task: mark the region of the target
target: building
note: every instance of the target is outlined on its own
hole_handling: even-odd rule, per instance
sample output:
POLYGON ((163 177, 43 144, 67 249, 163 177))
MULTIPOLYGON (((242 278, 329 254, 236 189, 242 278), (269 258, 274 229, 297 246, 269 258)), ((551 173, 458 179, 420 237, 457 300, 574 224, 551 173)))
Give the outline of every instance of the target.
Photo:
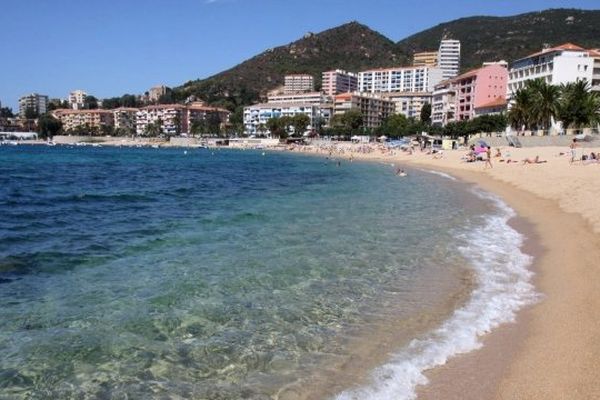
POLYGON ((85 91, 81 90, 75 90, 71 92, 70 91, 68 98, 68 102, 71 108, 76 110, 81 109, 83 109, 85 105, 85 101, 87 94, 85 91))
POLYGON ((328 96, 333 96, 340 93, 355 92, 358 88, 358 78, 357 74, 338 69, 334 70, 328 71, 322 73, 322 87, 321 91, 328 96))
POLYGON ((161 105, 152 105, 141 108, 136 112, 136 133, 139 135, 145 135, 149 134, 151 124, 157 127, 158 133, 170 135, 176 135, 181 133, 188 132, 187 108, 179 104, 163 104, 161 105))
POLYGON ((359 72, 358 77, 359 92, 375 93, 388 92, 429 92, 433 91, 434 86, 442 80, 442 72, 439 68, 425 67, 398 67, 394 68, 388 68, 368 70, 359 72))
POLYGON ((392 92, 382 94, 382 97, 393 102, 395 106, 395 113, 402 114, 408 118, 420 118, 422 108, 424 104, 431 104, 432 98, 432 92, 392 92))
POLYGON ((87 110, 59 109, 53 111, 52 115, 61 121, 63 126, 63 130, 67 132, 82 130, 87 133, 94 131, 101 134, 105 129, 114 127, 114 118, 113 111, 99 109, 87 110))
POLYGON ((195 121, 203 121, 205 122, 213 119, 213 121, 218 121, 221 129, 225 128, 229 123, 230 113, 228 110, 221 108, 208 106, 203 102, 193 102, 186 107, 186 112, 187 126, 191 131, 192 125, 195 121))
POLYGON ((456 95, 454 86, 451 80, 446 80, 436 85, 432 95, 432 114, 431 116, 432 124, 441 126, 445 126, 446 124, 455 120, 456 104, 456 95))
POLYGON ((149 90, 148 95, 148 101, 153 102, 157 102, 162 96, 166 95, 172 91, 169 87, 163 85, 159 85, 154 87, 153 87, 149 90))
POLYGON ((486 115, 497 115, 501 114, 505 112, 507 108, 507 100, 504 98, 497 98, 488 103, 475 107, 474 111, 475 117, 486 115))
POLYGON ((121 107, 113 110, 114 120, 114 124, 115 130, 132 134, 136 132, 136 116, 139 109, 132 108, 121 107))
POLYGON ((363 117, 363 126, 366 128, 374 128, 379 127, 385 118, 394 113, 395 107, 394 102, 383 98, 377 95, 356 92, 350 93, 339 94, 334 97, 334 106, 333 111, 334 115, 342 114, 352 109, 359 110, 363 117))
POLYGON ((437 67, 438 63, 438 51, 430 51, 428 52, 422 52, 414 53, 413 58, 413 66, 417 67, 422 66, 437 67))
POLYGON ((284 93, 288 94, 293 93, 310 92, 314 91, 314 79, 312 75, 306 74, 291 74, 284 77, 284 93))
POLYGON ((456 107, 455 118, 457 121, 468 120, 475 117, 475 109, 489 103, 500 99, 504 100, 506 97, 506 93, 508 73, 506 68, 498 64, 492 64, 476 69, 467 72, 453 79, 452 83, 455 89, 455 101, 456 107))
POLYGON ((19 116, 25 119, 27 110, 31 110, 37 115, 41 115, 47 113, 48 103, 48 96, 35 93, 24 96, 19 99, 19 116))
POLYGON ((318 105, 322 103, 331 102, 331 98, 320 92, 316 92, 312 92, 296 93, 280 93, 270 92, 268 95, 268 103, 298 103, 313 104, 318 105))
MULTIPOLYGON (((571 43, 566 43, 559 46, 545 49, 513 62, 510 66, 508 80, 507 96, 510 100, 517 90, 522 89, 529 80, 542 79, 550 84, 557 85, 584 80, 593 84, 594 80, 594 76, 595 58, 590 55, 595 53, 571 43)), ((598 75, 600 75, 600 64, 598 70, 598 75)))
POLYGON ((600 91, 600 49, 592 49, 594 50, 590 50, 590 55, 594 60, 594 64, 592 78, 591 90, 598 91, 600 91))
POLYGON ((461 44, 459 40, 447 39, 443 39, 440 43, 438 54, 438 66, 442 71, 442 79, 444 80, 453 78, 458 75, 460 68, 461 48, 461 44))
POLYGON ((243 115, 245 132, 250 135, 270 134, 267 127, 267 121, 272 118, 279 118, 285 116, 292 117, 298 114, 304 114, 309 117, 310 123, 307 129, 313 128, 317 119, 321 114, 317 105, 309 103, 270 103, 257 104, 245 107, 243 115))

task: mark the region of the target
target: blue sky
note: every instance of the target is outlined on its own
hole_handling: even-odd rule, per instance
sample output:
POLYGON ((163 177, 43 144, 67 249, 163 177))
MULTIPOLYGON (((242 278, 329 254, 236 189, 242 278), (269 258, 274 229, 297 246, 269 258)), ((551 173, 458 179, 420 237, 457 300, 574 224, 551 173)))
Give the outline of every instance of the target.
POLYGON ((309 31, 316 32, 356 19, 396 41, 439 23, 470 15, 509 15, 548 8, 569 7, 590 9, 599 8, 599 0, 361 0, 103 0, 0 0, 0 102, 16 109, 18 97, 26 93, 37 92, 63 98, 73 89, 82 89, 100 98, 130 93, 142 93, 155 84, 178 85, 188 80, 206 77, 232 66, 266 49, 293 41, 309 31))

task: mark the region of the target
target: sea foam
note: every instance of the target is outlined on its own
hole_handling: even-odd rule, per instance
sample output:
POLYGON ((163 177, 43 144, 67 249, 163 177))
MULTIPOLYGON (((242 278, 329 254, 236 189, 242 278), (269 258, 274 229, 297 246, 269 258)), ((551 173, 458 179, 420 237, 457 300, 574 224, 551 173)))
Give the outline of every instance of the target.
POLYGON ((441 172, 433 170, 431 170, 423 169, 422 171, 426 172, 443 177, 450 180, 454 181, 458 180, 456 178, 448 174, 441 172))
POLYGON ((469 260, 475 274, 477 285, 466 304, 454 312, 440 327, 418 339, 414 339, 409 345, 394 355, 389 362, 373 371, 370 383, 365 386, 348 390, 336 396, 337 400, 380 399, 416 399, 416 386, 428 384, 428 380, 424 374, 426 370, 445 364, 452 356, 472 351, 481 347, 480 337, 503 323, 514 322, 517 311, 525 306, 536 302, 538 295, 530 281, 533 274, 528 268, 533 258, 520 251, 524 241, 524 236, 509 226, 508 221, 517 214, 496 196, 477 190, 473 190, 477 196, 493 202, 498 211, 494 214, 489 215, 483 225, 462 233, 460 238, 465 244, 457 250, 469 260))

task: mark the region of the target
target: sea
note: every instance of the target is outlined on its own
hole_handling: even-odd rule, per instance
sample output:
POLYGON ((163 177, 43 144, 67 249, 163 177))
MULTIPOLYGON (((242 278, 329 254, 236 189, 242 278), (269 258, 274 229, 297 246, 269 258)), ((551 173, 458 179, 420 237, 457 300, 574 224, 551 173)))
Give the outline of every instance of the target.
POLYGON ((415 399, 418 386, 428 384, 424 372, 441 364, 453 356, 480 348, 482 335, 514 319, 516 311, 537 299, 530 269, 532 258, 521 250, 525 237, 509 224, 516 213, 500 199, 443 173, 407 168, 407 177, 395 176, 396 164, 337 160, 324 157, 258 150, 171 149, 21 145, 0 147, 0 399, 415 399))

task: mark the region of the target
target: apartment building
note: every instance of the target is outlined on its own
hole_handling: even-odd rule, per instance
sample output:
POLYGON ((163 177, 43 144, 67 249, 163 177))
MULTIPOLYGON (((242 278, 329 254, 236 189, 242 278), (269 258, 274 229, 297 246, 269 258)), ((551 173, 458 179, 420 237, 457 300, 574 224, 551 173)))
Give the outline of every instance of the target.
MULTIPOLYGON (((595 59, 592 55, 595 53, 571 43, 566 43, 559 46, 548 48, 513 62, 509 68, 508 78, 507 96, 510 100, 516 91, 524 87, 528 81, 534 80, 540 78, 551 84, 556 85, 585 80, 593 85, 594 79, 595 59)), ((600 84, 600 63, 598 66, 598 81, 600 84)))
POLYGON ((223 128, 229 123, 230 113, 228 110, 221 108, 208 106, 203 102, 194 102, 186 106, 186 111, 187 127, 191 128, 193 121, 206 121, 213 117, 217 117, 220 122, 221 129, 223 128))
POLYGON ((270 92, 268 95, 268 103, 301 103, 318 105, 322 103, 331 102, 331 97, 324 94, 320 92, 316 92, 312 92, 296 93, 280 93, 270 92))
POLYGON ((115 129, 127 132, 134 133, 136 130, 136 116, 139 109, 133 108, 121 107, 113 110, 114 121, 114 125, 115 129))
POLYGON ((507 107, 507 100, 504 98, 498 98, 482 105, 475 107, 474 111, 475 117, 486 115, 497 115, 501 114, 506 111, 507 107))
POLYGON ((88 110, 59 109, 52 112, 53 116, 61 121, 63 126, 63 130, 67 131, 72 131, 80 129, 89 130, 96 130, 101 131, 105 127, 110 127, 114 126, 114 116, 113 111, 100 109, 88 110))
POLYGON ((358 77, 358 83, 359 91, 369 93, 394 92, 429 92, 433 91, 434 86, 442 80, 442 70, 438 68, 426 67, 399 67, 395 68, 388 68, 368 70, 359 72, 358 77))
POLYGON ((381 97, 393 102, 395 106, 395 113, 404 115, 408 118, 420 118, 422 107, 426 104, 431 104, 432 98, 432 92, 393 92, 389 93, 383 93, 381 97))
POLYGON ((250 135, 263 134, 270 134, 267 128, 267 121, 272 118, 279 118, 285 116, 292 117, 299 114, 304 114, 309 117, 310 123, 307 129, 314 127, 314 123, 321 114, 318 106, 310 103, 291 103, 287 102, 281 103, 270 103, 257 104, 245 107, 243 116, 245 132, 250 135))
POLYGON ((590 56, 594 59, 594 64, 592 78, 591 90, 596 91, 600 91, 600 49, 594 49, 589 51, 590 56))
POLYGON ((322 72, 322 87, 321 91, 328 96, 333 96, 342 93, 353 92, 358 89, 358 78, 357 74, 338 69, 334 70, 322 72))
POLYGON ((154 105, 143 107, 136 112, 136 132, 139 136, 148 134, 149 124, 157 124, 161 133, 171 135, 176 135, 181 133, 188 132, 187 110, 185 106, 177 104, 166 104, 162 105, 154 105))
POLYGON ((395 107, 394 102, 376 95, 363 93, 345 93, 334 96, 334 106, 333 111, 334 115, 342 114, 352 109, 356 109, 360 111, 363 117, 363 126, 366 128, 375 128, 381 125, 382 121, 390 115, 394 113, 395 107))
POLYGON ((80 90, 75 90, 71 92, 70 91, 68 98, 68 102, 71 108, 76 110, 81 109, 83 109, 85 104, 85 99, 87 95, 86 91, 80 90))
POLYGON ((21 118, 25 118, 27 110, 32 110, 35 114, 40 115, 47 113, 48 103, 48 95, 42 95, 34 93, 27 95, 23 96, 19 99, 19 115, 21 118))
POLYGON ((456 97, 455 88, 451 80, 446 80, 436 85, 432 95, 432 114, 431 116, 432 124, 441 126, 445 126, 447 123, 455 121, 456 103, 456 97))
POLYGON ((314 91, 314 79, 312 75, 306 74, 292 74, 284 76, 284 87, 283 89, 286 94, 306 92, 310 92, 314 91))
POLYGON ((442 79, 444 80, 453 78, 457 76, 460 70, 461 48, 460 40, 446 39, 441 40, 438 52, 438 62, 437 66, 442 69, 442 79))
POLYGON ((420 52, 414 53, 413 58, 413 66, 418 67, 420 66, 437 67, 438 63, 438 51, 429 51, 427 52, 420 52))

